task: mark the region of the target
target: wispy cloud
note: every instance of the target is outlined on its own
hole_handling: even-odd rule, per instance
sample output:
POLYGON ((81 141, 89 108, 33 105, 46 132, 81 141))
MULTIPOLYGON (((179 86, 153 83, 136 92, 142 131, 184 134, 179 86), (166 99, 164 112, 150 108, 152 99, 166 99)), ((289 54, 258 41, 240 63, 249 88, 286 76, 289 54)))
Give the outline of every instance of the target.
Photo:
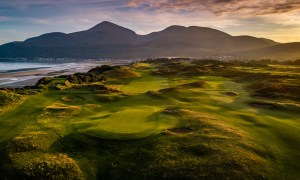
POLYGON ((135 8, 139 7, 148 8, 167 11, 209 11, 213 13, 218 15, 231 14, 253 15, 254 14, 259 15, 279 13, 284 13, 294 11, 300 9, 300 0, 131 0, 127 2, 127 6, 135 8))
POLYGON ((0 16, 0 22, 12 20, 10 19, 12 18, 4 16, 0 16))

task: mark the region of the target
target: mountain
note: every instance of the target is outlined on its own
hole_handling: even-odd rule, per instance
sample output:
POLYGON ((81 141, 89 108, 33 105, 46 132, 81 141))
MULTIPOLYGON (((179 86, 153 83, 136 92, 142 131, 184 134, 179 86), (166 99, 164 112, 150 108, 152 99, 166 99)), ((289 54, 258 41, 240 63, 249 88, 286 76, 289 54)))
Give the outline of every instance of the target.
POLYGON ((280 44, 264 48, 254 50, 239 52, 236 55, 240 57, 248 58, 252 58, 256 59, 260 58, 261 59, 271 59, 288 60, 292 60, 299 59, 300 57, 300 42, 293 42, 295 43, 290 43, 280 44))
POLYGON ((136 56, 144 56, 146 53, 149 56, 153 55, 158 56, 175 56, 194 57, 224 55, 229 55, 234 52, 257 49, 277 45, 278 43, 271 40, 262 39, 249 36, 232 36, 224 32, 209 28, 203 27, 197 27, 193 26, 189 27, 177 26, 171 26, 162 31, 153 33, 146 35, 148 41, 143 43, 138 46, 131 49, 131 52, 134 52, 136 56))
POLYGON ((85 31, 77 32, 69 34, 70 36, 76 40, 78 44, 83 45, 93 45, 114 44, 137 44, 139 41, 139 37, 135 32, 131 30, 117 25, 106 21, 103 22, 85 31))
POLYGON ((188 27, 180 26, 171 26, 161 31, 155 32, 145 35, 139 35, 131 30, 110 22, 105 21, 87 30, 68 34, 59 32, 48 33, 37 37, 30 38, 22 42, 12 42, 0 46, 0 58, 7 57, 50 57, 55 58, 59 57, 80 58, 140 58, 169 56, 194 57, 221 56, 234 56, 246 58, 254 58, 267 57, 271 55, 284 56, 289 50, 298 57, 297 53, 292 52, 299 50, 299 45, 291 44, 281 44, 269 39, 259 38, 248 36, 233 36, 224 32, 212 28, 192 26, 188 27))
POLYGON ((28 46, 42 46, 46 47, 55 46, 67 46, 88 45, 92 45, 115 44, 133 44, 137 43, 137 39, 138 35, 134 31, 130 30, 109 22, 105 21, 87 30, 68 34, 56 32, 52 33, 43 34, 43 35, 25 40, 21 45, 28 46))

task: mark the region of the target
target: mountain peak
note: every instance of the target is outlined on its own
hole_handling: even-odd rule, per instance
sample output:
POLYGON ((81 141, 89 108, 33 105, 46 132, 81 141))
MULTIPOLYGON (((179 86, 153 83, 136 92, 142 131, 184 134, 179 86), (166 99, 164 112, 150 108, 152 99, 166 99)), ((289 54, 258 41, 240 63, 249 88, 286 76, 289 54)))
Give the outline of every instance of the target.
POLYGON ((168 27, 164 30, 167 31, 173 31, 186 29, 186 27, 184 26, 177 25, 173 25, 168 27))
POLYGON ((221 31, 211 28, 206 27, 192 26, 187 27, 178 25, 172 25, 162 31, 161 32, 168 36, 177 36, 190 37, 191 39, 196 38, 209 38, 226 37, 230 37, 230 35, 221 31))
POLYGON ((100 31, 109 33, 124 32, 132 34, 136 34, 135 32, 131 30, 126 28, 113 23, 108 21, 104 21, 100 23, 89 29, 88 31, 100 31))
POLYGON ((116 28, 120 27, 119 25, 112 23, 108 21, 104 21, 96 25, 89 29, 90 30, 96 30, 94 31, 101 30, 106 28, 110 28, 108 27, 112 28, 116 28))
POLYGON ((95 26, 120 26, 118 25, 108 21, 104 21, 102 22, 95 26))

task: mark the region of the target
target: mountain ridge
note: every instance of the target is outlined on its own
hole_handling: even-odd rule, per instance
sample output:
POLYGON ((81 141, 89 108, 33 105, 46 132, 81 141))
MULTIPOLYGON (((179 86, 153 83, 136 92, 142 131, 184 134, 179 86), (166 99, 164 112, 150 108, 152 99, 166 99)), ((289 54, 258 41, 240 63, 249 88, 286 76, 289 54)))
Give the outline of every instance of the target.
MULTIPOLYGON (((13 42, 4 44, 0 46, 0 57, 58 57, 81 58, 138 58, 179 56, 184 57, 224 56, 234 56, 244 58, 260 58, 256 54, 262 54, 264 58, 268 57, 272 51, 273 46, 276 50, 277 45, 283 45, 278 47, 284 47, 284 45, 270 39, 253 37, 248 35, 240 36, 233 36, 225 32, 215 29, 207 27, 190 26, 188 27, 177 25, 170 26, 160 31, 154 32, 144 35, 140 35, 129 29, 107 21, 104 21, 86 30, 77 32, 69 33, 56 32, 48 33, 35 37, 29 38, 22 42, 13 42), (259 52, 264 50, 265 53, 259 52)), ((298 52, 298 44, 296 49, 298 52)))

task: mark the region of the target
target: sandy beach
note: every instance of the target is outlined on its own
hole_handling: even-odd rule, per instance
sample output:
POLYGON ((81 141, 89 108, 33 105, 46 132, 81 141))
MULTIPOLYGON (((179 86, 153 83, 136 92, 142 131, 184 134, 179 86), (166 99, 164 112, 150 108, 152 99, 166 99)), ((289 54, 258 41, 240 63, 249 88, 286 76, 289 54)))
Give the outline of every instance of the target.
POLYGON ((27 79, 29 80, 20 81, 12 83, 0 85, 0 88, 3 87, 17 88, 21 88, 27 86, 31 86, 35 85, 38 80, 42 78, 40 77, 35 77, 37 78, 27 79))
MULTIPOLYGON (((31 67, 30 64, 24 64, 18 65, 18 68, 11 69, 4 69, 2 66, 2 73, 0 70, 0 87, 6 87, 21 88, 21 87, 34 85, 37 81, 43 77, 51 77, 55 76, 73 74, 79 72, 86 72, 94 67, 104 65, 104 64, 111 65, 120 65, 130 63, 127 61, 96 61, 90 62, 83 62, 55 64, 34 64, 34 67, 31 67), (28 68, 23 68, 24 65, 28 68)), ((5 65, 9 67, 9 65, 5 65)), ((0 64, 1 67, 1 61, 0 64)))
POLYGON ((14 87, 18 88, 26 86, 34 85, 37 81, 43 77, 59 76, 60 75, 71 74, 77 72, 85 72, 92 68, 93 67, 98 65, 96 64, 84 64, 82 63, 77 65, 73 63, 71 64, 61 64, 53 65, 49 67, 45 68, 44 67, 38 68, 34 68, 34 70, 20 69, 19 71, 18 69, 0 73, 0 87, 14 87))
POLYGON ((30 76, 34 76, 47 75, 45 74, 50 71, 45 70, 35 70, 33 71, 18 72, 8 73, 1 73, 0 75, 0 79, 5 78, 19 77, 30 76))

